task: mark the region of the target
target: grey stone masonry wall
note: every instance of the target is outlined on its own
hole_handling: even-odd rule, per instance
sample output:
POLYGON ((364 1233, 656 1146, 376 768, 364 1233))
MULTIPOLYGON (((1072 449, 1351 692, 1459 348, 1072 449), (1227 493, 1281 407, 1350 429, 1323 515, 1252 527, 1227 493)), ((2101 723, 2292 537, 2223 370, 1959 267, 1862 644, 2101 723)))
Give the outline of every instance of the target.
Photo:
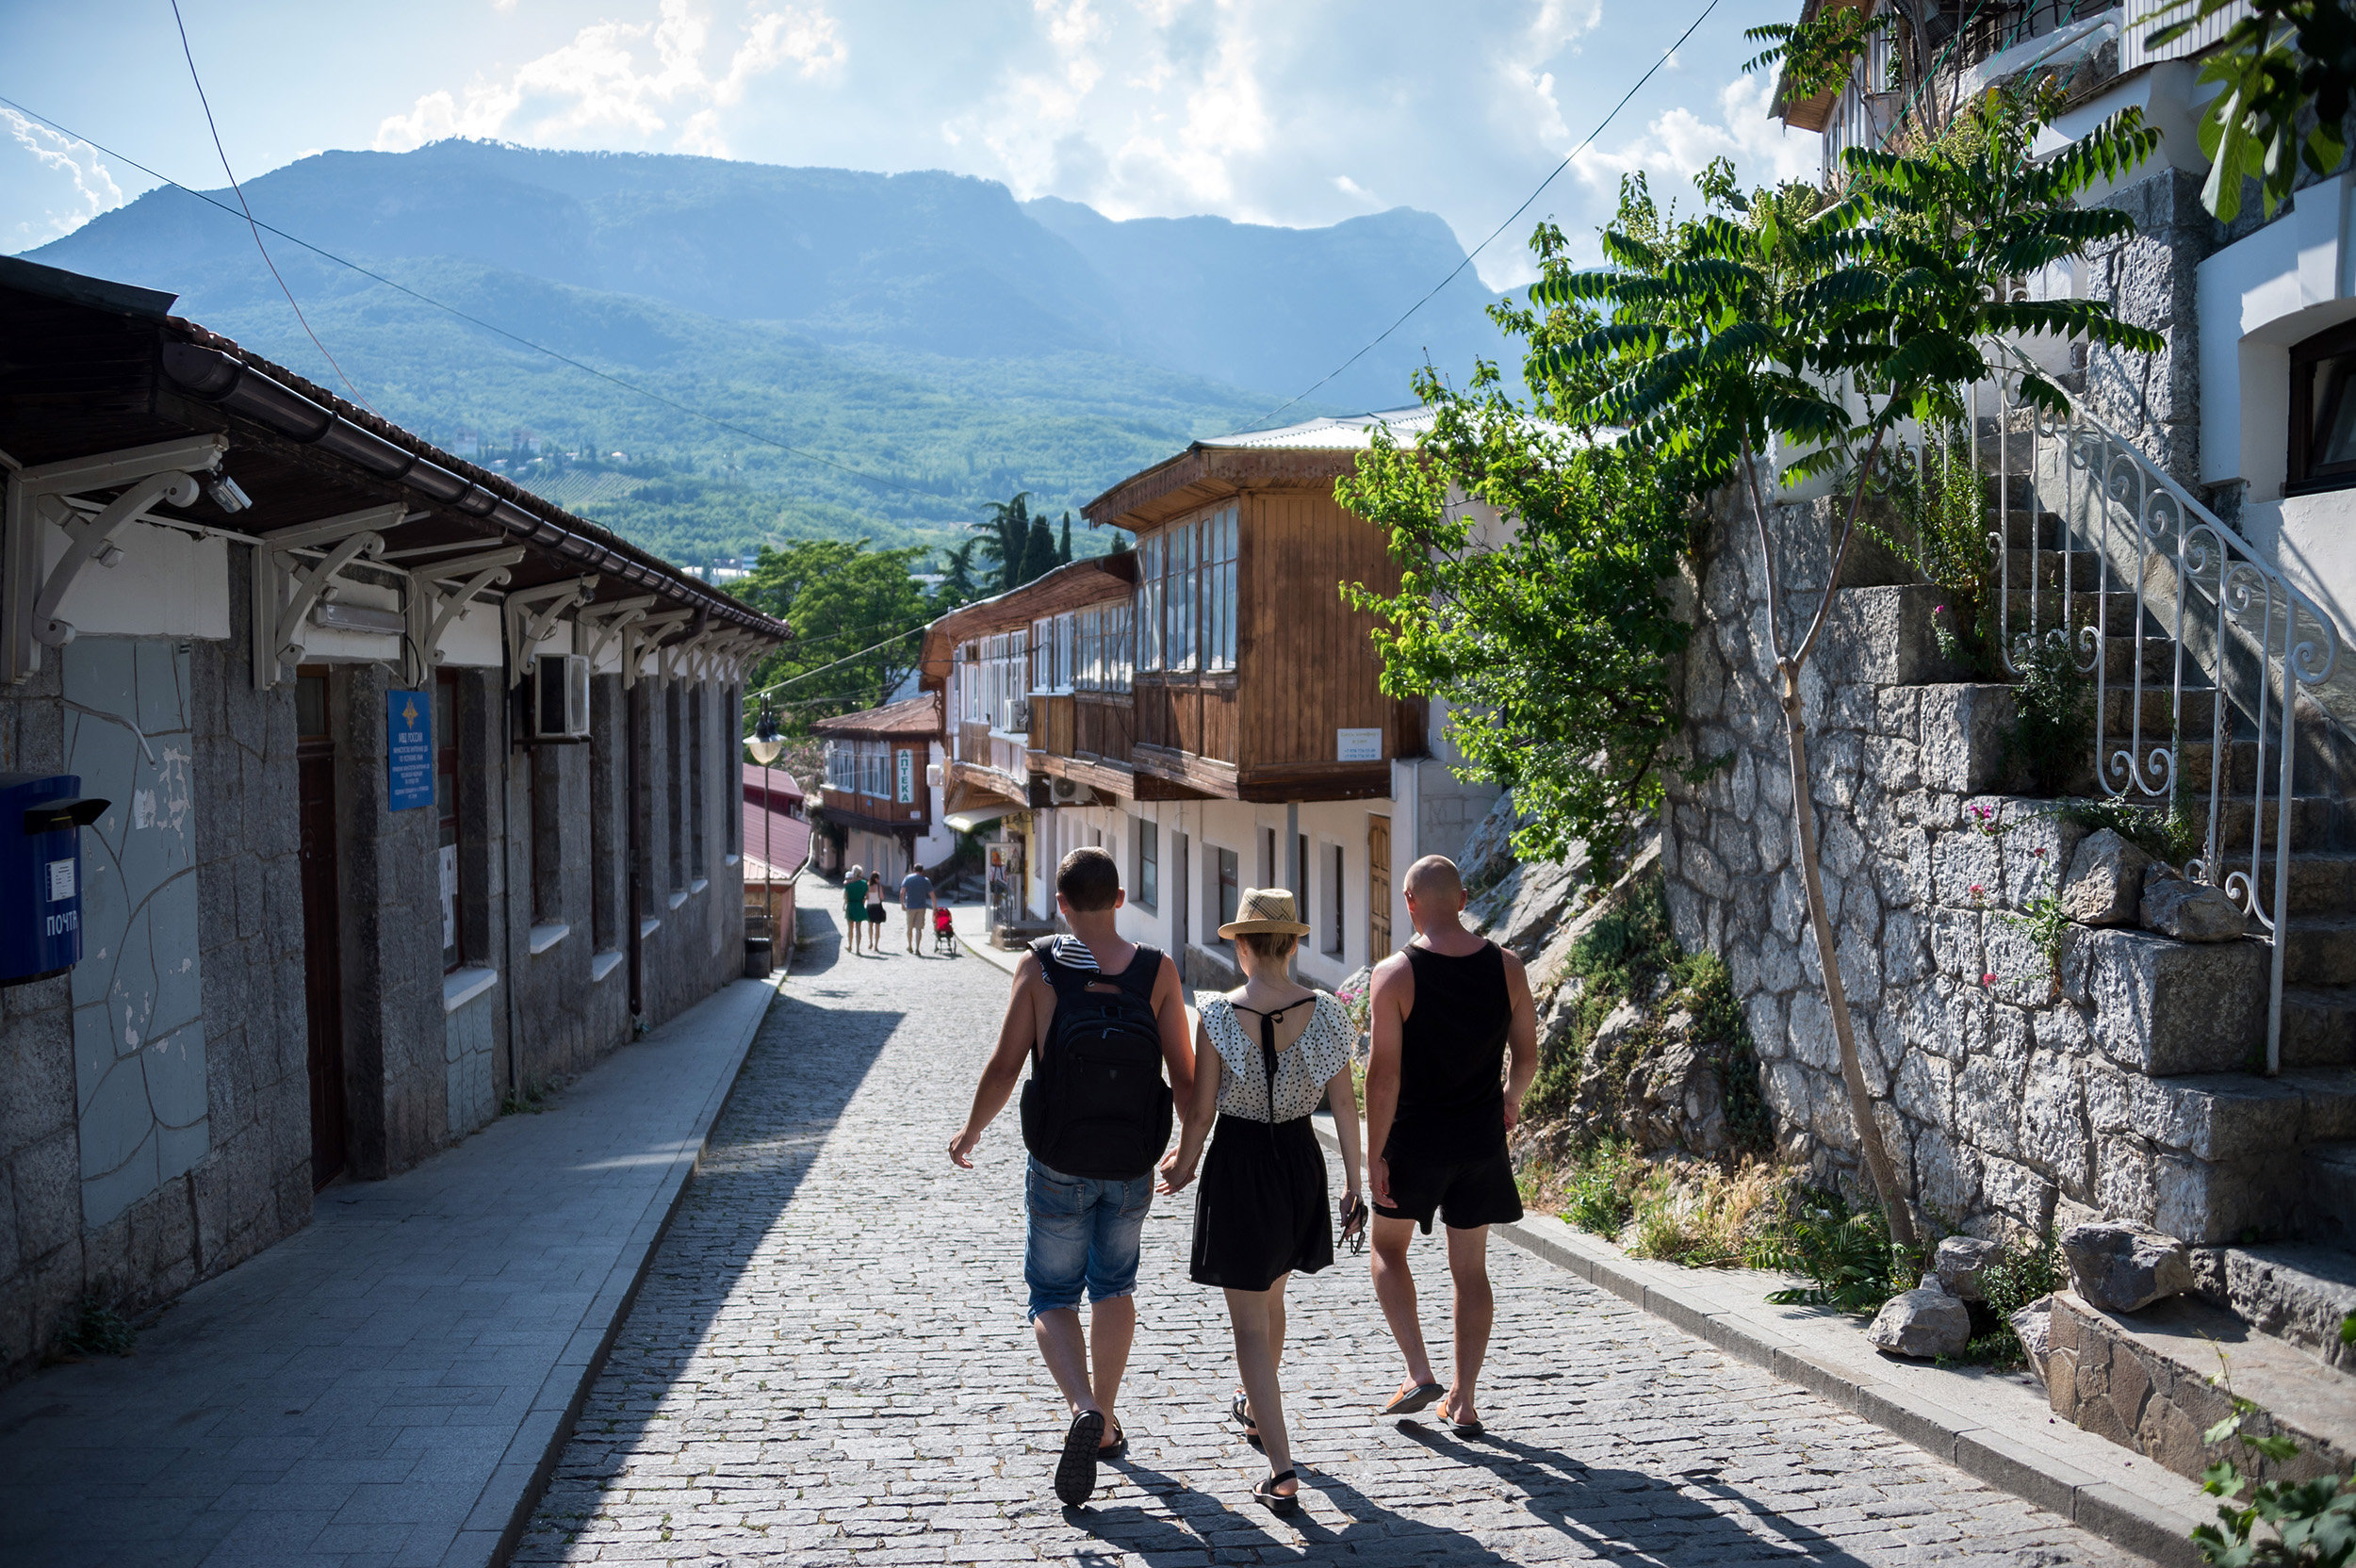
MULTIPOLYGON (((409 1168, 449 1140, 450 1129, 435 814, 432 808, 388 808, 384 694, 390 683, 381 665, 337 670, 332 681, 331 717, 337 736, 335 777, 340 892, 342 896, 341 963, 350 1135, 348 1168, 356 1179, 378 1179, 409 1168)), ((469 928, 469 961, 475 960, 480 923, 469 928)))
MULTIPOLYGON (((92 640, 72 651, 100 667, 127 661, 181 691, 180 728, 147 724, 153 698, 137 714, 153 730, 154 764, 127 733, 121 767, 106 767, 85 752, 86 790, 117 800, 118 837, 84 849, 133 866, 147 851, 122 835, 155 831, 166 809, 185 810, 192 837, 195 919, 128 924, 143 945, 139 962, 159 972, 151 983, 119 963, 107 967, 128 1028, 156 1017, 174 973, 198 981, 202 1059, 163 1064, 186 1073, 202 1102, 197 1120, 152 1086, 139 1096, 139 1112, 198 1141, 133 1187, 102 1186, 103 1205, 89 1207, 83 1178, 102 1141, 130 1125, 122 1114, 83 1104, 78 1094, 72 987, 85 970, 99 975, 90 948, 76 974, 0 989, 0 1380, 25 1373, 70 1324, 85 1295, 133 1315, 238 1263, 306 1224, 312 1211, 292 692, 254 693, 242 643, 92 640), (186 783, 184 798, 147 776, 168 771, 186 783), (154 786, 142 829, 141 779, 154 786)), ((0 699, 0 770, 57 772, 67 765, 61 659, 51 654, 39 674, 0 699)), ((143 1062, 114 1061, 106 1081, 142 1078, 143 1062)), ((247 626, 241 605, 233 600, 232 627, 247 626)), ((247 574, 231 572, 233 594, 241 594, 247 574)))
MULTIPOLYGON (((2226 1239, 2264 1216, 2275 1196, 2229 1161, 2234 1137, 2204 1076, 2246 1067, 2264 1027, 2264 951, 2248 940, 2196 947, 2135 930, 2075 931, 2057 976, 2015 916, 2030 899, 2055 891, 2083 831, 2054 817, 2051 803, 2006 795, 2001 741, 2013 713, 2007 688, 1954 682, 1931 634, 1936 588, 1866 583, 1843 590, 1802 681, 1824 878, 1860 1053, 1892 1156, 1921 1200, 1947 1221, 1977 1231, 2065 1224, 2100 1214, 2135 1218, 2193 1240, 2226 1239)), ((1719 517, 1699 574, 1688 581, 1698 622, 1683 665, 1691 756, 1729 760, 1699 786, 1671 781, 1661 848, 1668 904, 1681 942, 1723 956, 1747 1013, 1785 1157, 1854 1187, 1857 1152, 1794 853, 1788 751, 1768 655, 1756 532, 1719 517)), ((1793 548, 1784 564, 1794 610, 1812 605, 1823 552, 1793 548)), ((1781 508, 1783 536, 1822 542, 1820 508, 1781 508)))
POLYGON ((2093 247, 2087 259, 2086 297, 2111 302, 2121 320, 2160 333, 2168 341, 2158 353, 2123 352, 2098 347, 2086 351, 2086 399, 2090 411, 2145 451, 2173 479, 2188 487, 2198 487, 2200 397, 2198 354, 2197 267, 2216 246, 2217 226, 2200 202, 2201 180, 2182 171, 2164 167, 2113 192, 2100 204, 2125 212, 2136 221, 2136 235, 2093 247))

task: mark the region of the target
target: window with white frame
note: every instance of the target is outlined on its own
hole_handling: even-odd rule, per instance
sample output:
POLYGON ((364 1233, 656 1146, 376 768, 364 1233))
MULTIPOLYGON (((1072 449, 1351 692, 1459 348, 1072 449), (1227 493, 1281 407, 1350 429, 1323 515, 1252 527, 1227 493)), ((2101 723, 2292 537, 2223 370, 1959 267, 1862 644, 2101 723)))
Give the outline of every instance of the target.
POLYGON ((888 798, 892 792, 891 768, 892 748, 888 742, 860 742, 859 745, 859 792, 863 795, 879 798, 888 798))
POLYGON ((825 744, 824 754, 826 788, 847 792, 857 788, 857 766, 855 746, 849 743, 830 741, 825 744))
POLYGON ((1202 668, 1214 671, 1232 670, 1235 664, 1236 641, 1238 508, 1232 504, 1207 516, 1201 524, 1202 668))
POLYGON ((1055 683, 1054 624, 1052 618, 1033 622, 1031 637, 1031 670, 1029 691, 1044 693, 1054 690, 1055 683))
POLYGON ((1176 673, 1197 668, 1197 644, 1196 524, 1189 522, 1177 525, 1167 531, 1163 580, 1166 586, 1164 630, 1165 667, 1176 673))
POLYGON ((1131 633, 1134 617, 1132 607, 1124 603, 1103 610, 1102 666, 1104 689, 1125 693, 1132 689, 1135 665, 1134 646, 1131 633))
POLYGON ((1165 536, 1157 531, 1138 540, 1139 572, 1136 599, 1136 638, 1135 669, 1158 672, 1163 666, 1162 626, 1163 622, 1165 536))

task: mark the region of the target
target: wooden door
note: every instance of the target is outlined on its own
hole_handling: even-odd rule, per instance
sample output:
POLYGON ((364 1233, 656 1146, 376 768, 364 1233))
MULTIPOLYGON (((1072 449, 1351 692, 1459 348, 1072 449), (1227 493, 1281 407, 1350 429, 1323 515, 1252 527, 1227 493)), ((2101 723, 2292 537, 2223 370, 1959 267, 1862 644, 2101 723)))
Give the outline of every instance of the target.
POLYGON ((298 675, 298 749, 299 874, 304 926, 303 947, 314 1188, 321 1187, 344 1169, 347 1152, 347 1119, 344 1045, 342 1033, 334 743, 329 732, 327 678, 324 673, 298 675))
POLYGON ((1392 953, 1391 910, 1390 819, 1371 814, 1368 819, 1368 965, 1379 963, 1392 953))

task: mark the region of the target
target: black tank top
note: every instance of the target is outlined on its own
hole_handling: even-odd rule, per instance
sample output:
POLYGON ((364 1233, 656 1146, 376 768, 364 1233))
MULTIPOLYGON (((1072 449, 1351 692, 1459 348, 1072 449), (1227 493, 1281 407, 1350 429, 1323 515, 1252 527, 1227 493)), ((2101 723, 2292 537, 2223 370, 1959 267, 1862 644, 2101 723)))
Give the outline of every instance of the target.
POLYGON ((1501 949, 1486 941, 1476 954, 1451 957, 1413 943, 1405 948, 1415 980, 1414 1004, 1401 1030, 1401 1063, 1397 1112, 1383 1152, 1384 1159, 1407 1158, 1434 1163, 1461 1163, 1481 1158, 1503 1150, 1502 1072, 1512 1014, 1501 949))

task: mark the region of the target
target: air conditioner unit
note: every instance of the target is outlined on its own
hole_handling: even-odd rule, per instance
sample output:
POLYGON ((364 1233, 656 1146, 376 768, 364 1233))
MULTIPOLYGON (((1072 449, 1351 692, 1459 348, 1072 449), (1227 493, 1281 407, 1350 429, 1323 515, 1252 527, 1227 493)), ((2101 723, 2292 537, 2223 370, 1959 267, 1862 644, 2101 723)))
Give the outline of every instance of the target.
POLYGON ((533 719, 533 738, 544 741, 577 741, 588 739, 590 726, 589 710, 590 675, 589 659, 581 654, 542 655, 535 661, 533 719))
POLYGON ((1002 700, 1000 730, 1006 733, 1026 732, 1030 725, 1027 697, 1010 697, 1002 700))
POLYGON ((926 784, 928 788, 937 789, 942 787, 944 779, 944 765, 940 762, 927 763, 925 774, 926 784))
POLYGON ((1058 776, 1050 779, 1050 794, 1054 804, 1060 806, 1088 806, 1096 804, 1097 797, 1089 787, 1071 779, 1058 776))

